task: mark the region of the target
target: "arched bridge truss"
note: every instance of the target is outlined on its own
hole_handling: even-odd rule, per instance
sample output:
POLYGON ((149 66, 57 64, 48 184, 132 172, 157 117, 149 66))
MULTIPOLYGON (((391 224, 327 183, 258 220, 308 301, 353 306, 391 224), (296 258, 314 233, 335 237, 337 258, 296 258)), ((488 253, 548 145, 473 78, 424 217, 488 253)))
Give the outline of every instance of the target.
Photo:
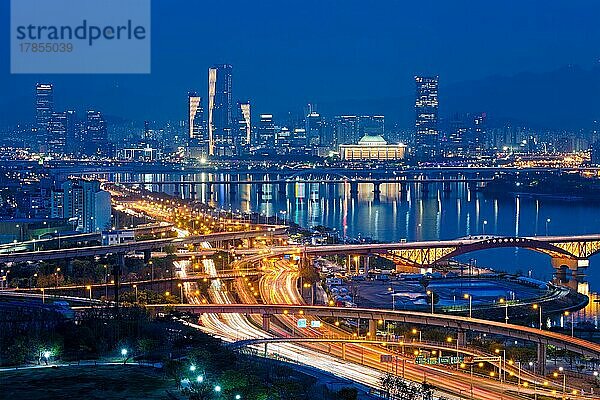
POLYGON ((439 262, 451 259, 458 256, 472 252, 500 248, 522 248, 546 254, 554 259, 585 260, 600 252, 600 235, 572 237, 502 237, 489 236, 473 237, 462 240, 440 242, 439 246, 414 247, 403 249, 394 249, 389 252, 388 257, 397 263, 415 267, 430 267, 439 262))

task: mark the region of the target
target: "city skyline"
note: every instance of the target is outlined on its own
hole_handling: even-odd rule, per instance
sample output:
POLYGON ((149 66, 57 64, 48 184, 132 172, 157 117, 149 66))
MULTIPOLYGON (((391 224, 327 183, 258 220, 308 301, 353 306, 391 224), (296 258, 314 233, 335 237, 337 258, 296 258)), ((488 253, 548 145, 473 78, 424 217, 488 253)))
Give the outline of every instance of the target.
POLYGON ((278 7, 269 7, 269 3, 231 7, 228 15, 247 22, 242 24, 227 23, 223 34, 210 41, 195 39, 207 37, 214 27, 209 18, 206 24, 193 25, 194 14, 203 23, 211 13, 226 12, 219 4, 195 5, 185 16, 177 2, 168 7, 158 2, 153 3, 155 15, 168 15, 182 22, 176 33, 167 29, 172 25, 156 28, 153 34, 154 57, 152 75, 47 75, 36 78, 26 75, 9 75, 6 63, 1 65, 0 82, 8 94, 0 94, 0 111, 0 124, 15 124, 31 114, 23 107, 29 100, 22 88, 41 80, 54 82, 65 94, 56 101, 65 102, 70 98, 83 108, 104 109, 107 116, 139 120, 167 119, 174 120, 184 119, 179 110, 177 98, 191 89, 206 93, 205 68, 218 63, 228 63, 236 67, 235 87, 240 99, 250 99, 258 113, 280 114, 298 109, 308 103, 319 104, 321 114, 381 114, 404 127, 412 126, 412 112, 405 109, 412 101, 413 88, 410 80, 415 75, 441 75, 441 99, 446 105, 439 112, 446 116, 460 111, 485 112, 497 118, 549 128, 584 128, 598 116, 592 110, 595 90, 600 84, 596 79, 599 55, 595 45, 600 35, 591 19, 597 8, 596 3, 581 1, 578 5, 589 12, 580 14, 561 2, 553 1, 532 13, 533 5, 525 5, 517 12, 507 5, 475 7, 466 2, 455 5, 435 4, 424 6, 383 3, 379 8, 362 8, 358 2, 348 2, 343 10, 332 4, 307 6, 306 10, 293 8, 286 21, 276 16, 278 7), (303 17, 314 6, 314 16, 297 32, 285 28, 303 17), (539 93, 539 105, 533 103, 526 113, 520 99, 528 93, 539 93), (544 89, 551 81, 562 96, 548 96, 544 89), (554 14, 563 17, 559 38, 553 24, 554 14), (421 13, 428 16, 427 22, 411 21, 410 15, 421 13), (337 13, 346 23, 323 24, 337 13), (592 91, 577 90, 581 82, 587 82, 592 91), (568 97, 579 99, 576 107, 570 107, 568 97), (389 23, 375 26, 369 22, 375 20, 389 23), (514 28, 507 34, 499 34, 509 26, 514 28), (475 29, 480 29, 481 35, 469 35, 475 29), (284 48, 292 42, 295 50, 284 48), (386 63, 375 62, 385 56, 386 63), (188 50, 191 57, 181 58, 188 50), (578 122, 575 115, 586 117, 578 122), (269 52, 278 58, 266 57, 269 52))

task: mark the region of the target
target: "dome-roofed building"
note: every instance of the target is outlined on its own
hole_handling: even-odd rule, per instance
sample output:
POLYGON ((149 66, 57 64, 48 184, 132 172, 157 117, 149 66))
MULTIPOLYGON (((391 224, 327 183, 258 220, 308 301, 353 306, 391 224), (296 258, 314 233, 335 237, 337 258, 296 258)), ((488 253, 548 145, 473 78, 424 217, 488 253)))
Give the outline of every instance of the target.
POLYGON ((367 134, 360 139, 357 144, 348 144, 340 145, 340 155, 342 160, 351 161, 399 161, 405 159, 406 150, 407 146, 401 143, 399 144, 390 144, 380 135, 369 135, 367 134))

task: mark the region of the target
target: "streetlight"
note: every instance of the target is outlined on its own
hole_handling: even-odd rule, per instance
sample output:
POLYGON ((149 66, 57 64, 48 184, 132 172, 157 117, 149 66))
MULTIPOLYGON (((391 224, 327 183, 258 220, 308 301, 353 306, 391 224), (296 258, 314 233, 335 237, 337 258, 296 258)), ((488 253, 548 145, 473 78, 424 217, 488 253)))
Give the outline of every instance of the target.
POLYGON ((180 283, 179 282, 177 286, 179 287, 180 291, 180 301, 183 305, 184 300, 183 295, 183 285, 180 283))
POLYGON ((60 268, 56 268, 55 276, 56 282, 56 287, 58 287, 58 273, 59 273, 61 269, 60 268))
POLYGON ((89 292, 89 298, 91 301, 92 297, 92 287, 91 285, 87 285, 86 288, 89 292))
POLYGON ((548 217, 545 222, 545 231, 547 237, 548 235, 548 226, 551 221, 550 217, 549 219, 548 217))
POLYGON ((126 348, 122 348, 121 350, 121 354, 124 358, 123 364, 126 364, 128 357, 127 358, 128 350, 126 348))
POLYGON ((485 220, 484 219, 482 227, 483 231, 482 232, 484 236, 485 234, 485 229, 488 222, 489 221, 485 220))
POLYGON ((539 329, 542 330, 542 309, 541 305, 537 304, 533 304, 533 309, 535 310, 539 310, 539 329))
POLYGON ((235 396, 235 400, 240 400, 241 399, 241 395, 237 394, 235 396))
POLYGON ((463 296, 464 298, 469 300, 469 318, 472 318, 472 295, 465 293, 463 296))
POLYGON ((501 349, 495 349, 495 353, 497 354, 501 354, 499 353, 502 352, 502 362, 503 368, 502 375, 498 375, 502 377, 502 381, 506 381, 506 351, 505 349, 499 350, 501 349))
POLYGON ((205 378, 201 375, 197 376, 196 380, 198 383, 202 383, 204 379, 205 378))
POLYGON ((411 330, 412 334, 416 335, 418 332, 419 338, 419 342, 422 342, 422 331, 418 330, 415 328, 414 328, 411 330))
POLYGON ((42 294, 43 305, 44 303, 45 305, 45 288, 41 288, 42 294))
POLYGON ((425 293, 427 293, 427 295, 431 296, 431 314, 434 314, 434 295, 433 291, 429 290, 425 293))
MULTIPOLYGON (((561 367, 559 367, 559 371, 562 373, 563 377, 563 385, 562 389, 563 391, 562 398, 565 399, 566 389, 566 372, 565 374, 564 369, 561 365, 561 367)), ((553 377, 557 378, 559 376, 558 372, 554 372, 553 375, 553 377)))
POLYGON ((138 288, 137 284, 134 284, 133 287, 135 290, 135 302, 138 303, 138 288))
POLYGON ((508 302, 506 299, 502 298, 500 298, 499 302, 505 306, 505 323, 508 324, 509 317, 508 316, 508 302))
POLYGON ((565 311, 564 314, 565 316, 569 316, 569 313, 571 316, 571 337, 574 337, 574 313, 567 311, 565 311))
POLYGON ((190 371, 193 372, 196 370, 196 366, 195 365, 191 365, 189 368, 190 371))
POLYGON ((214 391, 218 393, 220 393, 222 389, 221 390, 221 386, 217 385, 214 387, 214 391))

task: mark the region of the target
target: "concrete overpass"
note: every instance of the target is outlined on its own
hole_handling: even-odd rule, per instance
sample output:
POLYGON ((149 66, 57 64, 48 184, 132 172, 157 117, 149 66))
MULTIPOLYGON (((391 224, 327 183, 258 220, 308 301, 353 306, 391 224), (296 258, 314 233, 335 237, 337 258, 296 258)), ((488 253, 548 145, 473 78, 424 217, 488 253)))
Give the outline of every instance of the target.
POLYGON ((549 331, 523 326, 479 319, 458 317, 440 314, 360 308, 347 308, 320 306, 288 305, 284 304, 271 305, 257 304, 221 304, 201 305, 184 304, 180 305, 148 305, 148 309, 156 311, 167 309, 198 314, 210 313, 225 314, 231 313, 263 315, 263 329, 269 330, 271 316, 284 314, 303 315, 348 319, 369 320, 369 331, 374 335, 378 320, 399 322, 406 324, 432 326, 456 329, 458 333, 458 345, 464 347, 466 343, 466 332, 470 331, 503 336, 530 342, 537 344, 538 352, 538 373, 545 374, 546 347, 552 345, 594 359, 600 359, 600 344, 593 343, 585 340, 549 331))
POLYGON ((161 248, 168 245, 182 246, 187 245, 195 245, 204 242, 220 242, 238 239, 246 239, 279 235, 287 233, 287 227, 283 226, 272 226, 252 230, 233 232, 221 232, 204 235, 191 236, 183 238, 168 238, 133 242, 115 245, 85 247, 29 252, 19 252, 4 254, 0 254, 0 263, 36 261, 44 261, 62 259, 70 259, 95 256, 102 256, 112 254, 124 254, 136 252, 149 252, 152 250, 161 248))

